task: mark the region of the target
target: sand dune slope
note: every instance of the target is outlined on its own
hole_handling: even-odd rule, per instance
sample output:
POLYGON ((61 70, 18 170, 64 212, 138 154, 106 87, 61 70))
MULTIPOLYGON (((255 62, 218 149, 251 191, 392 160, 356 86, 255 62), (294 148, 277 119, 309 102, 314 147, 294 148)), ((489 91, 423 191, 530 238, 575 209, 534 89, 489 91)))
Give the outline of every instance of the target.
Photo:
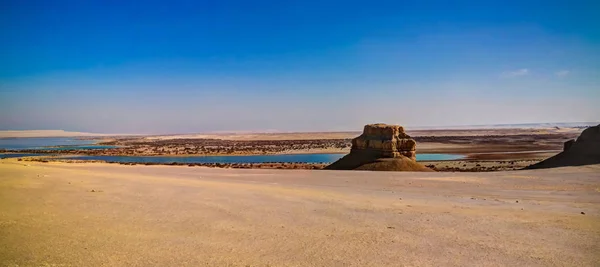
POLYGON ((161 166, 125 166, 102 164, 27 163, 0 159, 0 266, 475 266, 600 266, 600 166, 496 173, 477 173, 469 174, 324 171, 235 170, 161 166))

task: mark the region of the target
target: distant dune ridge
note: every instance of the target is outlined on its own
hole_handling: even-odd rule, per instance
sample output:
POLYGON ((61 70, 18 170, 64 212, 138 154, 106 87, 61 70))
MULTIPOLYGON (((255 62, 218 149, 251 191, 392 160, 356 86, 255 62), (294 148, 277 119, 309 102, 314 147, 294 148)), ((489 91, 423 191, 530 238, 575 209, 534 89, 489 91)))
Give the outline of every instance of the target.
POLYGON ((596 164, 600 163, 600 125, 590 127, 584 130, 577 139, 565 142, 563 151, 556 155, 545 160, 527 167, 525 169, 531 169, 548 168, 568 166, 579 166, 583 165, 596 164))
POLYGON ((326 167, 325 169, 336 170, 360 170, 383 171, 432 171, 432 170, 416 162, 416 142, 405 133, 403 127, 398 125, 376 124, 371 124, 365 126, 362 134, 352 140, 352 145, 351 152, 339 160, 326 167))
MULTIPOLYGON (((226 140, 302 140, 325 139, 342 139, 351 138, 359 133, 355 131, 338 131, 334 132, 326 131, 288 131, 272 130, 250 131, 217 131, 179 134, 167 133, 173 129, 163 129, 164 133, 114 133, 106 134, 83 132, 79 132, 60 130, 0 130, 0 138, 54 137, 92 137, 115 136, 144 136, 150 140, 186 139, 215 138, 226 140)), ((532 131, 535 129, 541 132, 547 131, 556 132, 578 132, 582 129, 589 126, 598 124, 600 122, 580 122, 578 123, 541 123, 519 124, 475 125, 451 126, 431 126, 411 127, 410 131, 413 136, 446 134, 451 131, 454 136, 457 130, 471 130, 468 135, 480 135, 491 134, 485 130, 499 129, 503 129, 507 130, 501 134, 512 135, 510 129, 528 129, 532 131), (431 132, 434 129, 436 133, 431 132)))

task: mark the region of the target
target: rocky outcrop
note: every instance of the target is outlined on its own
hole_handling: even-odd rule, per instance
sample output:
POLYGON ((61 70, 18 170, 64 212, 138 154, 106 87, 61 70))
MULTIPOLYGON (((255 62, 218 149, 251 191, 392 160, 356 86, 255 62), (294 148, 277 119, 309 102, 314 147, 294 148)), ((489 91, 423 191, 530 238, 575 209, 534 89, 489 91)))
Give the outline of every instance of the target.
POLYGON ((398 125, 376 124, 371 124, 365 126, 362 134, 352 140, 352 147, 350 153, 339 160, 328 166, 324 169, 341 170, 367 170, 390 171, 431 171, 430 169, 416 162, 416 142, 408 135, 404 131, 403 127, 398 125))
POLYGON ((364 127, 363 134, 352 140, 352 151, 359 151, 361 150, 370 151, 378 155, 382 158, 393 158, 403 156, 416 160, 416 142, 405 133, 403 127, 398 125, 376 124, 371 124, 364 127))
POLYGON ((577 139, 568 141, 564 143, 563 150, 562 152, 545 160, 527 167, 524 169, 531 169, 548 168, 568 166, 577 166, 593 164, 600 164, 600 125, 590 127, 584 130, 577 139))

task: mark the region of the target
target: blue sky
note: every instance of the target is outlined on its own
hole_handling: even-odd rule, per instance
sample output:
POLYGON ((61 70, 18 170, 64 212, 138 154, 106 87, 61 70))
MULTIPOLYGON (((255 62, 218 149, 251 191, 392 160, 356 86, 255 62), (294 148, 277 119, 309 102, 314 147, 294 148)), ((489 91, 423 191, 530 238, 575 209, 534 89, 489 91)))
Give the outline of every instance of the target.
POLYGON ((374 1, 195 1, 11 1, 0 1, 0 130, 55 129, 104 133, 174 133, 220 131, 253 131, 270 130, 293 131, 360 130, 363 124, 377 122, 397 123, 409 127, 512 123, 599 121, 600 115, 600 19, 597 15, 600 5, 596 1, 374 1))

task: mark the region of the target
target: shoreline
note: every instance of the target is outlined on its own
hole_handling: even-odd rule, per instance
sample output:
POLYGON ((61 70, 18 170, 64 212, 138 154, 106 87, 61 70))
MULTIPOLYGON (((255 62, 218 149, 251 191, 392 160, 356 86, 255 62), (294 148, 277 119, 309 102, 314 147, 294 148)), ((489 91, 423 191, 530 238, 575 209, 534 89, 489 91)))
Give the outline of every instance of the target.
MULTIPOLYGON (((288 155, 303 155, 326 154, 346 154, 350 151, 313 151, 309 152, 303 151, 289 151, 278 153, 244 153, 234 154, 236 153, 224 154, 213 153, 207 154, 160 154, 156 155, 140 154, 117 154, 99 153, 95 154, 87 153, 82 148, 81 153, 64 152, 69 150, 27 150, 17 151, 13 150, 2 152, 1 150, 0 153, 11 154, 17 154, 21 153, 26 154, 56 154, 70 156, 112 156, 135 157, 210 157, 214 156, 217 157, 254 156, 265 156, 288 155), (54 152, 61 151, 58 153, 54 152)), ((421 153, 424 154, 438 154, 436 153, 421 153)), ((97 151, 102 149, 93 149, 97 151)))
MULTIPOLYGON (((92 163, 113 165, 144 166, 170 166, 193 167, 222 168, 220 169, 293 169, 321 170, 331 163, 314 163, 292 162, 274 162, 252 163, 196 163, 174 162, 124 162, 101 160, 69 159, 58 157, 34 156, 29 156, 18 158, 9 158, 13 160, 27 162, 53 163, 74 164, 79 164, 92 163)), ((519 170, 538 162, 543 159, 529 159, 487 160, 478 160, 460 159, 458 160, 427 160, 418 162, 438 172, 497 172, 519 170)))
MULTIPOLYGON (((94 162, 102 162, 107 164, 128 165, 155 165, 201 167, 220 168, 243 169, 305 169, 316 170, 321 169, 332 163, 328 162, 310 163, 302 162, 279 162, 275 160, 271 162, 253 163, 212 163, 190 162, 151 162, 139 161, 125 162, 105 160, 65 159, 65 157, 93 156, 140 157, 156 158, 159 157, 170 158, 207 157, 266 156, 289 155, 314 154, 344 154, 343 152, 337 153, 304 153, 285 154, 281 153, 260 154, 214 155, 198 155, 194 154, 188 155, 97 155, 62 153, 54 153, 48 151, 35 155, 28 155, 26 161, 77 163, 94 162)), ((533 151, 503 152, 481 153, 475 153, 455 154, 463 156, 463 158, 447 160, 422 160, 418 162, 434 170, 441 172, 482 172, 516 170, 522 169, 538 162, 555 154, 546 150, 537 150, 533 151)), ((13 154, 36 154, 25 152, 10 152, 13 154)), ((418 153, 421 154, 439 154, 437 153, 418 153)))
MULTIPOLYGON (((310 151, 302 150, 294 150, 278 152, 254 153, 244 153, 240 152, 228 153, 180 154, 144 154, 104 153, 98 149, 62 150, 44 150, 33 149, 11 150, 0 150, 0 153, 11 154, 17 154, 21 153, 28 154, 53 154, 71 156, 112 156, 135 157, 213 157, 259 156, 294 155, 336 154, 347 154, 351 151, 349 149, 339 150, 314 150, 310 151)), ((441 154, 460 155, 464 157, 463 159, 474 159, 489 158, 489 156, 498 156, 491 159, 499 158, 498 159, 519 155, 525 155, 529 154, 533 155, 548 154, 556 154, 563 150, 556 149, 546 150, 527 150, 505 151, 498 151, 494 150, 487 152, 470 152, 463 149, 455 151, 444 149, 437 150, 431 149, 426 149, 425 152, 418 152, 418 154, 441 154)))

